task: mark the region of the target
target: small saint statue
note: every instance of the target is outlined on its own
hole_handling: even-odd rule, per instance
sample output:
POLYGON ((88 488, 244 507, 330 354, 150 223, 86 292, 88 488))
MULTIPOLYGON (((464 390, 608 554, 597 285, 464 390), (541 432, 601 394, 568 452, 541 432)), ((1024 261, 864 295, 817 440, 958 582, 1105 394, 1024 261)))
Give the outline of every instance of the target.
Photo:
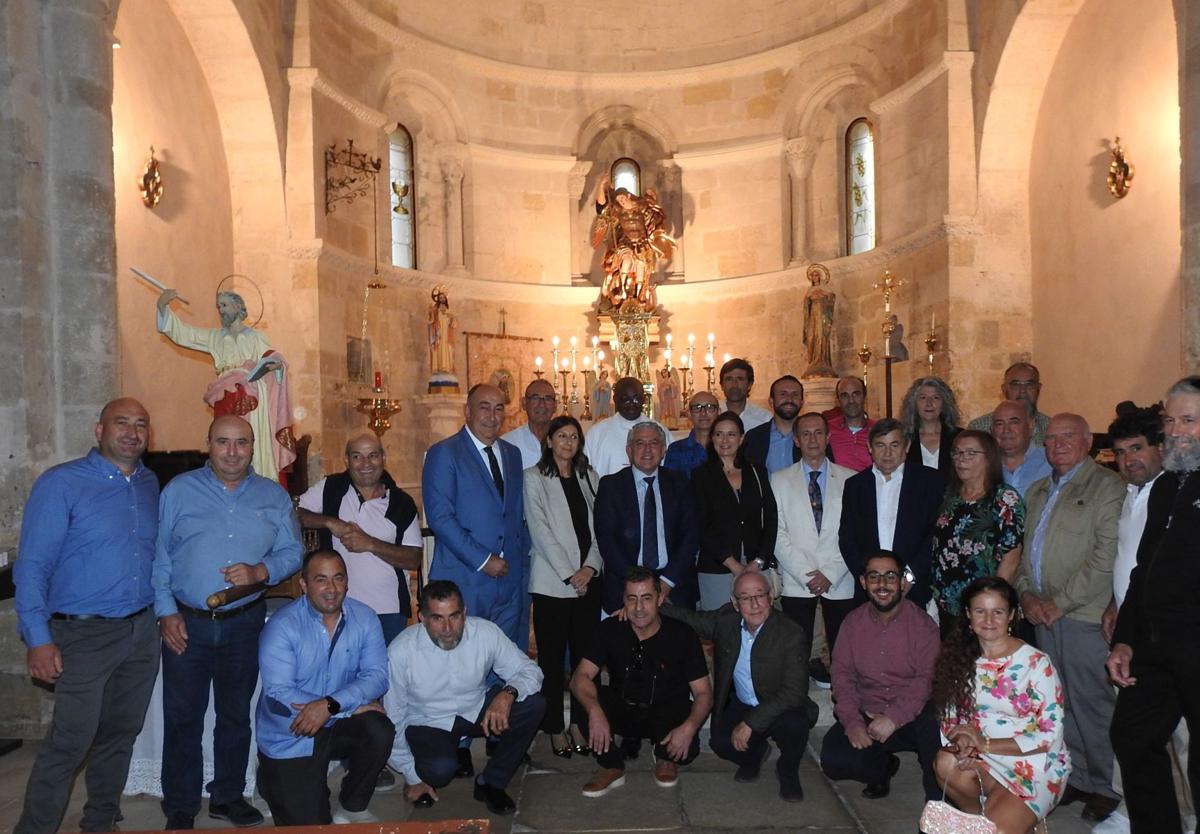
POLYGON ((830 275, 828 268, 821 264, 812 264, 806 272, 811 285, 804 298, 803 305, 803 325, 802 338, 806 349, 808 365, 801 378, 836 377, 831 356, 834 307, 837 295, 822 288, 822 284, 828 283, 830 275))
POLYGON ((679 389, 674 370, 663 367, 657 372, 658 384, 659 421, 669 428, 674 428, 677 424, 680 407, 679 389))
POLYGON ((455 338, 456 318, 450 313, 448 298, 445 287, 439 284, 431 291, 431 302, 428 312, 427 326, 431 373, 428 389, 429 393, 458 393, 458 381, 455 375, 453 350, 455 338))
POLYGON ((612 386, 609 380, 609 373, 607 369, 601 369, 592 392, 592 398, 595 420, 600 420, 610 416, 611 410, 612 386))

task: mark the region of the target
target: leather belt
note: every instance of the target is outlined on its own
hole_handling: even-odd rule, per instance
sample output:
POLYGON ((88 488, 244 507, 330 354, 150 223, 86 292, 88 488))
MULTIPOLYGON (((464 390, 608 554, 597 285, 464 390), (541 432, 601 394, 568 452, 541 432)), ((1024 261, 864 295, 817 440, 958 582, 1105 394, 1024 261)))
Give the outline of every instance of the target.
POLYGON ((149 610, 150 606, 146 606, 134 612, 124 616, 118 617, 110 617, 102 615, 90 614, 72 614, 55 612, 51 614, 51 619, 61 621, 107 621, 116 622, 134 619, 143 613, 149 610))
POLYGON ((221 620, 233 618, 255 609, 259 605, 264 604, 264 598, 260 597, 249 604, 235 608, 227 609, 215 609, 209 610, 199 609, 186 605, 176 598, 177 609, 181 612, 185 612, 194 616, 214 620, 221 620))

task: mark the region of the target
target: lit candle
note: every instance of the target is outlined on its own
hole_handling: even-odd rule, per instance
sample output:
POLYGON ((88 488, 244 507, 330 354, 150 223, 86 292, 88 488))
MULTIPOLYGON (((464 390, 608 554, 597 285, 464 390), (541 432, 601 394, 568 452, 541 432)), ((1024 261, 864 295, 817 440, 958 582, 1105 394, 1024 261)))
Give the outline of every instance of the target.
POLYGON ((585 375, 591 368, 591 357, 585 355, 583 358, 583 363, 585 370, 585 375))
POLYGON ((713 354, 709 353, 706 356, 706 367, 714 367, 715 365, 713 354))
POLYGON ((689 346, 694 345, 695 341, 695 337, 694 333, 688 333, 688 340, 689 346))
POLYGON ((577 345, 577 340, 576 336, 572 335, 569 340, 571 348, 575 348, 577 345))
POLYGON ((935 330, 935 313, 931 311, 931 321, 930 328, 931 332, 935 330))
POLYGON ((668 333, 665 338, 668 349, 671 346, 673 338, 672 334, 668 333))
POLYGON ((723 356, 723 362, 729 362, 731 358, 731 354, 727 353, 726 352, 723 356))
POLYGON ((672 354, 671 350, 668 346, 663 352, 665 361, 668 367, 670 366, 670 362, 672 354))
POLYGON ((561 361, 561 366, 564 373, 569 367, 570 363, 568 359, 564 357, 561 361))
POLYGON ((382 373, 379 371, 375 371, 374 376, 374 387, 377 389, 382 389, 382 373))
POLYGON ((597 347, 600 341, 598 336, 592 336, 591 343, 594 350, 597 347))
POLYGON ((536 368, 540 371, 543 365, 543 359, 540 355, 536 356, 534 361, 536 368))
POLYGON ((602 350, 597 350, 597 363, 605 359, 605 352, 602 350))
POLYGON ((552 343, 553 347, 557 348, 560 343, 560 338, 556 335, 552 337, 552 343))

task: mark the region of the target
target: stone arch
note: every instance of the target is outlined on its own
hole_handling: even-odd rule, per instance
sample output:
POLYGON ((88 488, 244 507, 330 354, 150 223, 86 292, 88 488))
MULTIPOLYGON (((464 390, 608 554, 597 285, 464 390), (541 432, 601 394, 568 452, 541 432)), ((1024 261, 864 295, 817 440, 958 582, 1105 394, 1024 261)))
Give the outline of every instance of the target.
POLYGON ((601 135, 614 129, 630 129, 638 131, 653 140, 662 150, 665 156, 673 156, 678 148, 678 143, 673 131, 667 122, 652 112, 626 105, 612 105, 595 112, 581 123, 571 147, 572 155, 580 160, 601 135))
POLYGON ((466 122, 451 92, 437 80, 420 71, 405 69, 391 74, 385 81, 381 98, 384 112, 388 118, 402 123, 414 134, 414 141, 419 134, 435 144, 467 141, 468 133, 466 122))

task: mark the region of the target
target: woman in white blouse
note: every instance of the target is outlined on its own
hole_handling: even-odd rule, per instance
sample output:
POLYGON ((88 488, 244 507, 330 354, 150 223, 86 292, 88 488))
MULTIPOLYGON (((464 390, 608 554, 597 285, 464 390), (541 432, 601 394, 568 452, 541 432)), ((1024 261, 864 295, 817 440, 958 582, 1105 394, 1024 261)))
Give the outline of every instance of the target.
POLYGON ((906 464, 921 465, 940 470, 947 478, 953 466, 950 455, 954 438, 961 429, 959 411, 954 394, 946 382, 937 377, 930 376, 915 379, 902 400, 900 419, 909 431, 911 438, 906 464))

